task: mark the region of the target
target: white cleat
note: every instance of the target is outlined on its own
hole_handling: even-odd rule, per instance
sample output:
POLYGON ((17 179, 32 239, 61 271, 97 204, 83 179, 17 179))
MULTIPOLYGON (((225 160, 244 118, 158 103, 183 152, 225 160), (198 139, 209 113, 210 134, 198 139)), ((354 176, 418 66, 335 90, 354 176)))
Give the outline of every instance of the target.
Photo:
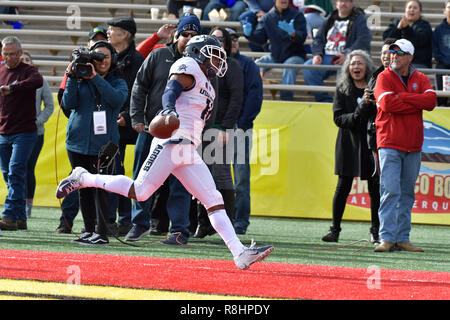
POLYGON ((261 261, 269 255, 275 248, 271 245, 260 247, 255 247, 256 243, 252 241, 252 242, 249 248, 245 248, 244 250, 238 257, 234 258, 234 262, 239 269, 244 270, 248 269, 251 264, 261 261))
POLYGON ((81 167, 77 167, 73 169, 71 174, 60 182, 57 188, 56 195, 57 198, 60 199, 67 196, 69 194, 75 190, 79 189, 82 187, 81 182, 81 175, 88 172, 87 170, 81 167))

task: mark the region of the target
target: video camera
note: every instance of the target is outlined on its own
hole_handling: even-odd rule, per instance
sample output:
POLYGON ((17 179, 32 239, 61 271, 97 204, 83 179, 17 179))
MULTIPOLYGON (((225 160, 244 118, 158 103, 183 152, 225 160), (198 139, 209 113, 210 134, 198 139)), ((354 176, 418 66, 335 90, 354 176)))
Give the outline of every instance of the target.
POLYGON ((92 75, 92 71, 91 66, 87 63, 92 63, 94 60, 101 61, 106 57, 103 53, 94 51, 88 51, 88 49, 84 47, 80 47, 79 49, 75 49, 72 53, 71 60, 75 62, 72 66, 72 73, 74 77, 78 79, 82 79, 86 77, 90 77, 92 75))

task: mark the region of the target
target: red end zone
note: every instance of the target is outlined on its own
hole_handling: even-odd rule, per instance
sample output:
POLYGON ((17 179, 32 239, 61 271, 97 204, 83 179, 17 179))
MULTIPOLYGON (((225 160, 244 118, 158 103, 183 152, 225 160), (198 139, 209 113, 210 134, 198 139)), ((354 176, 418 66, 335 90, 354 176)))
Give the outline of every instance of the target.
POLYGON ((96 285, 192 292, 257 297, 301 299, 371 299, 394 300, 425 299, 441 300, 450 298, 450 273, 442 272, 412 271, 370 268, 355 268, 275 263, 259 263, 252 266, 249 270, 241 271, 236 268, 232 260, 180 259, 110 255, 67 253, 35 251, 0 250, 0 277, 10 279, 26 279, 96 285))

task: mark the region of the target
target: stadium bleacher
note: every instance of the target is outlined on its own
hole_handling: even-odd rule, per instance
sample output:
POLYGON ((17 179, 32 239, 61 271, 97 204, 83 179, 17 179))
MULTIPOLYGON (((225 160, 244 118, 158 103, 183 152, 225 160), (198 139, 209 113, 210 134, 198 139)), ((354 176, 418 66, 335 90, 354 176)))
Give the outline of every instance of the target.
MULTIPOLYGON (((56 92, 65 69, 71 51, 87 42, 87 34, 92 27, 99 25, 106 26, 105 22, 113 16, 121 16, 130 15, 135 18, 138 28, 136 39, 137 44, 152 34, 164 23, 177 23, 176 19, 162 19, 165 12, 165 0, 131 0, 127 2, 116 0, 98 0, 94 2, 85 0, 73 2, 53 1, 0 1, 0 6, 17 6, 20 12, 18 16, 0 15, 0 21, 20 21, 24 26, 20 29, 13 29, 11 25, 5 23, 0 29, 0 37, 15 35, 21 39, 24 49, 31 53, 37 66, 42 74, 47 78, 52 89, 56 92), (160 9, 160 16, 158 20, 151 20, 150 15, 150 10, 153 6, 160 9)), ((371 55, 377 65, 379 60, 379 51, 382 45, 382 34, 392 19, 403 16, 405 0, 383 1, 374 1, 366 0, 357 2, 358 6, 366 10, 367 14, 371 16, 372 44, 371 55)), ((314 101, 310 92, 320 90, 333 92, 336 84, 336 76, 325 81, 326 88, 307 87, 299 71, 296 84, 293 88, 295 92, 294 100, 299 101, 314 101)), ((274 100, 278 98, 278 90, 284 88, 280 83, 282 69, 276 67, 264 75, 264 98, 274 100)), ((434 29, 444 18, 441 0, 421 0, 424 5, 423 17, 430 22, 434 29)), ((241 35, 240 39, 241 53, 256 59, 263 54, 250 51, 247 40, 241 35)), ((242 31, 239 22, 226 21, 217 23, 202 20, 202 25, 209 26, 217 25, 234 27, 242 35, 242 31)), ((427 73, 434 84, 434 76, 432 72, 427 73)))

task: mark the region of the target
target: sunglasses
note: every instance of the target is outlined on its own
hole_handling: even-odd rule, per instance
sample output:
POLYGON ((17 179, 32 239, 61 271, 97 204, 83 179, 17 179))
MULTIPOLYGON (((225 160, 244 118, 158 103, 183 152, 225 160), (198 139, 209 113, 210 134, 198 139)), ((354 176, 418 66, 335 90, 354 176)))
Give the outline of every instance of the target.
POLYGON ((408 54, 408 53, 401 50, 396 50, 390 49, 389 51, 394 54, 396 54, 400 56, 403 56, 408 54))
POLYGON ((216 35, 216 40, 217 38, 220 42, 224 42, 225 41, 225 37, 217 37, 216 35))
POLYGON ((191 37, 193 37, 198 34, 194 33, 191 33, 186 31, 184 31, 180 33, 180 35, 186 38, 191 37))

